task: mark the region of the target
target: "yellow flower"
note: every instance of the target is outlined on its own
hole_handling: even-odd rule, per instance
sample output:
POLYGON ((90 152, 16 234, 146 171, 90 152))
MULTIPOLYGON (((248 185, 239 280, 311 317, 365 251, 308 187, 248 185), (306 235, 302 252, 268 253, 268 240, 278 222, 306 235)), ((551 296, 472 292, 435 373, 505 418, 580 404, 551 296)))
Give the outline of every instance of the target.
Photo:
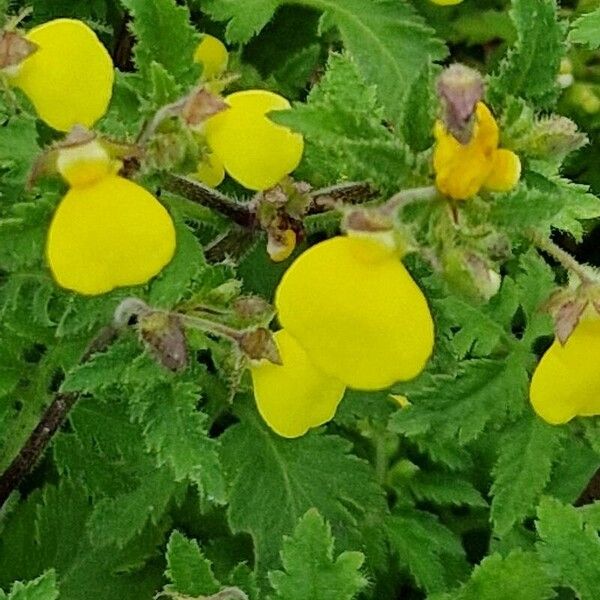
POLYGON ((439 5, 444 6, 448 6, 460 4, 463 0, 431 0, 433 3, 439 5))
POLYGON ((434 129, 436 141, 433 159, 437 187, 441 192, 454 199, 460 200, 469 198, 477 194, 482 188, 500 192, 508 191, 516 185, 520 177, 521 167, 519 157, 511 151, 504 149, 498 149, 499 139, 499 132, 497 123, 486 105, 479 101, 476 108, 474 129, 471 140, 466 144, 462 144, 447 130, 441 121, 437 122, 434 129))
POLYGON ((318 368, 353 388, 367 390, 384 389, 397 381, 412 379, 421 372, 432 352, 434 339, 434 326, 426 299, 392 249, 376 241, 363 237, 335 237, 314 246, 298 257, 284 275, 276 293, 275 302, 280 323, 295 338, 318 368))
POLYGON ((194 175, 196 179, 209 186, 215 188, 222 182, 225 176, 225 173, 223 165, 213 153, 208 153, 198 165, 197 171, 194 175))
POLYGON ((554 425, 563 424, 578 416, 591 416, 600 415, 600 371, 597 358, 600 352, 600 319, 595 315, 584 315, 564 346, 557 339, 545 353, 536 369, 531 382, 530 393, 531 404, 538 415, 547 422, 554 425))
POLYGON ((209 118, 205 124, 205 132, 207 143, 228 174, 246 188, 257 191, 271 188, 297 167, 301 159, 304 145, 302 136, 285 127, 276 124, 268 118, 267 113, 271 111, 290 109, 290 103, 280 95, 264 90, 248 90, 231 94, 225 98, 229 108, 209 118))
POLYGON ((106 113, 111 97, 114 78, 114 69, 110 56, 93 31, 81 21, 69 19, 56 19, 34 28, 27 33, 26 38, 38 46, 37 50, 23 61, 17 68, 11 78, 12 84, 21 89, 32 102, 40 118, 56 130, 67 132, 77 123, 90 128, 106 113))
POLYGON ((117 175, 114 163, 98 142, 94 141, 82 147, 61 150, 57 163, 58 169, 71 186, 55 211, 48 234, 46 252, 50 269, 57 283, 63 287, 87 295, 95 295, 105 293, 117 287, 143 284, 158 273, 170 262, 175 250, 175 230, 169 214, 153 195, 137 184, 117 175))
POLYGON ((320 426, 332 419, 344 394, 345 388, 344 384, 332 377, 326 375, 314 366, 307 355, 290 334, 283 329, 273 334, 284 365, 276 365, 264 360, 251 367, 254 393, 259 412, 270 428, 283 437, 292 438, 302 436, 311 428, 320 426))
POLYGON ((229 58, 227 49, 220 40, 208 34, 204 34, 202 40, 195 51, 194 58, 195 62, 201 64, 203 68, 202 77, 203 80, 210 80, 215 78, 224 73, 227 68, 229 58))

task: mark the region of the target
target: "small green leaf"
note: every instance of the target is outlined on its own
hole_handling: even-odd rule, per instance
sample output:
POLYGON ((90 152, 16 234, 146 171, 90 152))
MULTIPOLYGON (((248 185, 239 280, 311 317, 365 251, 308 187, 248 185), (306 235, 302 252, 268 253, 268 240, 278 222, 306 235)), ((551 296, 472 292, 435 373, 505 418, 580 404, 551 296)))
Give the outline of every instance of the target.
POLYGON ((205 558, 196 541, 188 539, 178 531, 174 531, 169 539, 166 556, 168 568, 165 574, 173 584, 165 588, 169 591, 174 591, 180 594, 192 597, 205 596, 219 592, 220 586, 213 573, 210 561, 205 558))
POLYGON ((51 569, 36 579, 25 583, 17 582, 12 586, 10 593, 5 597, 0 589, 0 599, 11 600, 57 600, 59 596, 55 573, 51 569))
POLYGON ((576 44, 582 44, 587 46, 591 49, 596 49, 600 47, 600 8, 583 15, 577 19, 572 24, 569 36, 569 41, 576 44))
POLYGON ((366 586, 367 581, 360 571, 364 558, 363 553, 346 551, 334 559, 333 553, 334 541, 329 524, 324 520, 316 509, 310 509, 300 520, 292 535, 284 539, 281 556, 285 571, 277 571, 269 573, 269 579, 276 593, 273 599, 288 600, 352 600, 360 590, 366 586))

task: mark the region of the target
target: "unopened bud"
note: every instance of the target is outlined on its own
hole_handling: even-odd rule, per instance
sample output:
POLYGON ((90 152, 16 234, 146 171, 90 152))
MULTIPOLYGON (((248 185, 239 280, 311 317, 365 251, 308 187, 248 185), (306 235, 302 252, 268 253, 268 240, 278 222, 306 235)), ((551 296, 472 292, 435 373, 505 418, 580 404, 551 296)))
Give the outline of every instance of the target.
POLYGON ((437 82, 437 92, 442 102, 443 111, 442 120, 447 130, 462 144, 468 143, 472 136, 474 121, 473 117, 477 103, 482 99, 484 92, 484 83, 481 74, 477 71, 461 64, 454 64, 443 71, 437 82))
POLYGON ((139 318, 138 329, 139 333, 147 348, 155 359, 166 368, 172 371, 181 371, 187 365, 187 345, 184 330, 180 319, 175 315, 160 311, 150 311, 139 318))

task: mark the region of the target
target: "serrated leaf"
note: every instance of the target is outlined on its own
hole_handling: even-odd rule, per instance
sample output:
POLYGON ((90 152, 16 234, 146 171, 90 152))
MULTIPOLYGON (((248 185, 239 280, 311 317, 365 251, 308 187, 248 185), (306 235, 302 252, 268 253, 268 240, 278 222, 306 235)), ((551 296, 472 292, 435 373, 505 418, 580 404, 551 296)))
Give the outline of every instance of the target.
POLYGON ((497 425, 509 417, 519 415, 525 408, 525 399, 528 386, 528 376, 524 357, 518 351, 503 360, 478 360, 464 361, 457 376, 445 375, 435 376, 420 389, 415 386, 408 395, 411 405, 398 411, 392 416, 389 426, 391 430, 412 437, 418 437, 429 432, 434 432, 436 437, 449 439, 456 438, 461 445, 467 444, 477 438, 490 423, 497 425))
POLYGON ((217 441, 208 437, 206 416, 196 408, 201 389, 190 382, 171 385, 161 385, 141 390, 130 397, 132 417, 144 426, 144 436, 147 448, 156 454, 160 464, 167 464, 172 470, 177 481, 187 478, 197 485, 200 495, 220 504, 225 501, 225 487, 221 472, 217 441))
POLYGON ((547 424, 529 411, 521 420, 504 431, 499 443, 499 458, 493 470, 494 482, 491 489, 493 498, 491 506, 491 516, 496 534, 503 535, 532 512, 550 478, 552 466, 560 451, 562 438, 566 435, 562 429, 547 424))
POLYGON ((200 68, 192 59, 200 37, 190 23, 188 8, 179 5, 173 0, 121 0, 122 5, 134 16, 131 29, 137 40, 134 52, 136 64, 141 74, 146 77, 150 76, 152 62, 160 63, 180 84, 193 84, 199 76, 200 68), (176 44, 172 37, 176 34, 176 44))
POLYGON ((88 600, 92 597, 108 600, 135 600, 150 597, 158 587, 161 573, 153 567, 145 568, 141 572, 129 574, 116 574, 122 555, 113 548, 101 549, 93 548, 86 534, 86 525, 91 509, 87 495, 83 489, 64 480, 59 487, 48 486, 31 494, 10 516, 0 539, 0 585, 5 586, 15 580, 33 579, 42 571, 52 568, 56 571, 61 597, 66 600, 88 600))
POLYGON ((0 589, 0 598, 3 600, 57 600, 59 596, 55 572, 51 570, 45 573, 36 579, 25 583, 17 582, 13 585, 8 596, 5 596, 0 589))
POLYGON ((540 504, 538 511, 537 529, 541 540, 537 545, 538 552, 548 571, 560 586, 572 588, 580 600, 598 600, 598 583, 600 579, 600 540, 597 529, 584 523, 582 515, 573 507, 565 505, 554 499, 544 498, 540 504))
POLYGON ((509 94, 522 97, 535 102, 540 106, 549 107, 557 98, 557 86, 556 79, 560 66, 560 61, 564 53, 564 27, 558 22, 556 0, 513 0, 510 15, 517 32, 517 41, 501 63, 497 73, 492 77, 490 85, 490 95, 496 103, 501 104, 500 99, 509 94))
POLYGON ((171 535, 167 547, 167 568, 166 575, 173 584, 165 589, 187 596, 194 597, 211 595, 219 591, 220 586, 213 573, 210 561, 206 559, 195 540, 190 540, 178 531, 174 531, 171 535))
MULTIPOLYGON (((397 122, 400 118, 404 91, 417 77, 426 64, 433 60, 440 60, 447 54, 443 43, 434 37, 433 32, 409 4, 392 0, 369 0, 367 7, 364 0, 301 0, 296 3, 325 12, 322 26, 334 24, 339 30, 344 44, 354 58, 361 72, 368 83, 376 86, 379 100, 385 108, 386 116, 397 122)), ((211 0, 203 3, 203 8, 217 20, 230 20, 226 32, 228 40, 232 42, 246 42, 269 22, 278 7, 284 4, 284 0, 252 0, 248 2, 239 2, 235 0, 211 0)))
POLYGON ((298 177, 308 179, 318 186, 325 186, 345 179, 370 182, 380 189, 390 192, 397 189, 399 182, 409 180, 412 175, 412 157, 407 147, 383 124, 381 111, 378 107, 375 88, 365 84, 354 63, 347 55, 331 54, 325 75, 310 93, 306 104, 295 103, 293 110, 277 113, 273 119, 303 134, 307 143, 302 162, 298 170, 298 177))
POLYGON ((26 115, 14 117, 0 125, 0 196, 3 200, 3 204, 15 202, 21 198, 30 170, 39 151, 35 118, 26 115))
POLYGON ((435 516, 426 512, 409 509, 398 512, 386 520, 386 529, 391 548, 400 561, 410 572, 420 588, 428 593, 441 592, 456 583, 456 573, 466 570, 467 565, 464 552, 459 538, 437 520, 435 516))
POLYGON ((324 520, 316 509, 311 509, 301 518, 292 535, 283 540, 282 563, 285 571, 277 571, 269 573, 269 579, 275 591, 274 599, 287 600, 352 600, 360 590, 368 583, 360 571, 364 558, 363 553, 346 551, 334 558, 333 553, 334 541, 329 524, 324 520))
POLYGON ((428 501, 441 506, 445 505, 483 507, 488 505, 479 491, 468 481, 457 476, 437 471, 420 471, 408 479, 407 484, 412 494, 420 501, 428 501))
POLYGON ((375 483, 372 471, 367 464, 349 453, 350 444, 339 437, 323 435, 316 432, 295 440, 287 440, 277 436, 267 429, 251 406, 242 403, 237 410, 243 422, 227 430, 220 439, 222 444, 221 457, 229 490, 228 518, 233 532, 249 532, 254 541, 257 568, 261 573, 278 565, 279 545, 283 535, 291 533, 299 518, 311 507, 316 507, 330 523, 341 549, 363 549, 361 525, 369 516, 383 514, 385 510, 382 491, 375 483))
POLYGON ((469 580, 459 589, 450 593, 431 597, 431 600, 481 600, 485 599, 504 600, 546 600, 555 597, 551 580, 546 574, 539 560, 534 553, 515 550, 505 557, 498 554, 494 554, 485 558, 474 570, 469 580))
POLYGON ((568 38, 570 42, 577 44, 581 44, 585 45, 591 49, 596 49, 600 47, 600 8, 583 15, 577 19, 572 23, 571 30, 568 38))

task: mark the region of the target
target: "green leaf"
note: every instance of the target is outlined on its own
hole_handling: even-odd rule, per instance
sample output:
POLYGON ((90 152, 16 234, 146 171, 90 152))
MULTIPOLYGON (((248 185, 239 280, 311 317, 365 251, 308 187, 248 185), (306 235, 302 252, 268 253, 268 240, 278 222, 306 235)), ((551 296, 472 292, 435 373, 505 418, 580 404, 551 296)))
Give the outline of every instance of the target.
POLYGON ((378 108, 375 88, 365 84, 352 60, 346 55, 331 54, 325 76, 310 93, 306 104, 296 103, 292 111, 278 112, 272 119, 304 134, 306 146, 302 164, 298 171, 298 177, 308 179, 318 186, 325 186, 346 179, 372 182, 376 187, 390 192, 397 189, 399 182, 405 181, 411 177, 413 160, 406 146, 383 124, 381 112, 378 108))
POLYGON ((17 201, 23 194, 28 175, 40 149, 37 140, 36 122, 34 118, 24 115, 20 117, 14 117, 6 122, 0 124, 0 196, 4 204, 17 201))
POLYGON ((534 553, 515 550, 505 557, 498 554, 494 554, 485 558, 474 570, 471 577, 460 589, 448 594, 431 597, 431 600, 482 600, 486 599, 503 600, 545 600, 555 597, 551 582, 537 557, 534 553))
POLYGON ((568 38, 570 42, 577 44, 582 44, 587 46, 591 49, 596 49, 600 47, 600 8, 583 15, 577 19, 572 23, 571 30, 568 38))
POLYGON ((417 383, 408 394, 411 405, 396 412, 390 420, 390 429, 411 437, 433 432, 437 438, 458 438, 459 444, 464 445, 476 439, 490 423, 497 426, 509 417, 519 415, 524 410, 526 394, 528 387, 528 374, 521 353, 515 352, 503 360, 476 360, 464 361, 457 375, 438 375, 425 382, 420 390, 417 383))
POLYGON ((438 505, 486 507, 487 503, 476 488, 470 482, 453 475, 436 471, 420 471, 408 479, 407 484, 412 494, 420 501, 428 501, 438 505))
POLYGON ((12 587, 10 593, 6 597, 0 589, 0 598, 8 600, 56 600, 59 596, 56 581, 56 576, 54 571, 50 570, 34 580, 26 583, 16 582, 12 587))
POLYGON ((600 539, 596 528, 584 523, 582 515, 572 506, 563 505, 559 501, 545 497, 539 505, 537 528, 541 541, 537 544, 538 552, 548 571, 561 586, 573 589, 580 600, 598 600, 598 583, 600 579, 600 539))
POLYGON ((274 598, 282 600, 352 600, 360 590, 366 586, 367 581, 360 572, 364 559, 363 553, 345 551, 334 560, 333 553, 334 540, 329 526, 316 509, 310 509, 300 520, 291 537, 284 538, 281 555, 285 572, 277 571, 269 573, 269 579, 276 593, 274 598))
POLYGON ((516 29, 518 39, 502 62, 496 74, 490 79, 490 97, 494 99, 494 103, 500 105, 507 94, 523 97, 534 102, 540 106, 547 107, 553 104, 557 96, 556 78, 560 67, 560 61, 564 54, 564 28, 557 18, 556 0, 513 0, 510 15, 516 29))
MULTIPOLYGON (((443 44, 433 36, 433 32, 409 4, 392 0, 370 0, 367 7, 364 0, 299 0, 298 4, 316 9, 323 12, 322 29, 335 25, 339 31, 345 46, 354 58, 367 83, 377 86, 377 93, 388 117, 395 121, 400 119, 404 92, 431 60, 439 60, 445 57, 446 50, 443 44)), ((251 0, 245 3, 234 0, 209 0, 203 3, 203 8, 216 20, 230 20, 225 34, 230 42, 246 42, 267 24, 279 6, 288 3, 284 0, 251 0)))
POLYGON ((167 591, 173 591, 186 596, 194 597, 210 595, 219 591, 220 586, 213 573, 210 561, 205 558, 196 541, 188 539, 178 531, 174 531, 169 539, 166 556, 168 568, 166 574, 173 585, 167 586, 167 591))
POLYGON ((187 478, 197 485, 200 495, 220 504, 225 501, 225 487, 220 466, 217 441, 208 437, 206 416, 196 408, 201 389, 194 383, 178 383, 171 385, 159 385, 140 390, 130 397, 132 415, 144 428, 144 436, 148 450, 157 454, 159 465, 167 464, 172 470, 177 481, 187 478))
POLYGON ((199 66, 193 62, 193 56, 200 38, 190 23, 189 12, 186 7, 177 5, 176 0, 121 0, 122 5, 134 16, 131 29, 137 40, 134 52, 136 65, 143 77, 150 77, 152 62, 160 63, 180 84, 193 84, 198 78, 200 71, 199 66))
POLYGON ((515 424, 505 430, 499 441, 499 458, 493 470, 494 482, 491 489, 492 496, 491 515, 495 530, 500 535, 504 535, 517 523, 521 521, 532 512, 549 480, 553 463, 557 458, 561 448, 561 441, 565 434, 563 429, 548 425, 530 411, 515 424))
POLYGON ((137 600, 150 597, 159 586, 161 572, 151 565, 136 573, 116 573, 124 556, 113 547, 104 549, 94 548, 86 533, 86 523, 91 511, 89 500, 84 490, 63 480, 59 487, 48 486, 31 494, 10 516, 0 539, 0 586, 5 586, 15 580, 34 579, 40 572, 51 568, 55 569, 62 600, 88 600, 93 597, 105 600, 137 600))
POLYGON ((256 563, 260 573, 277 566, 281 537, 292 532, 300 517, 311 507, 315 507, 330 523, 341 549, 362 549, 363 543, 360 523, 372 516, 381 515, 386 511, 382 491, 375 483, 372 471, 368 465, 349 453, 350 443, 338 437, 323 435, 315 432, 294 440, 287 440, 276 435, 266 428, 253 408, 247 404, 241 404, 237 410, 242 422, 227 430, 221 438, 222 448, 221 456, 229 491, 228 517, 233 533, 248 532, 254 540, 256 563))
POLYGON ((435 516, 427 512, 409 509, 398 512, 386 520, 386 530, 391 547, 403 566, 409 570, 420 588, 429 593, 444 591, 456 582, 456 574, 465 571, 467 566, 464 552, 459 538, 437 520, 435 516))

